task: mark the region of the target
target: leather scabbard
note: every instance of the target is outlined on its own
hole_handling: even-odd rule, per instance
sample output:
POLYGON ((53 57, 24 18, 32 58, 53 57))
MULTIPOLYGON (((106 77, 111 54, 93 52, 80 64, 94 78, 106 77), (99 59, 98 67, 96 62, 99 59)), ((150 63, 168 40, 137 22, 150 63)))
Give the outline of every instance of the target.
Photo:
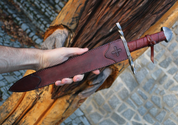
MULTIPOLYGON (((58 80, 75 76, 75 75, 80 74, 86 73, 94 70, 97 69, 108 66, 113 64, 127 59, 126 49, 125 51, 124 45, 121 39, 119 39, 112 42, 106 44, 97 48, 91 50, 81 55, 71 58, 65 62, 61 64, 41 70, 38 71, 34 73, 24 77, 18 81, 9 89, 10 91, 21 92, 27 91, 35 89, 46 86, 51 84, 58 80)), ((149 46, 153 47, 156 44, 164 40, 169 41, 168 38, 172 38, 172 34, 171 37, 166 38, 167 32, 168 34, 171 30, 167 28, 163 28, 166 29, 160 32, 151 35, 147 35, 147 36, 127 43, 127 44, 129 48, 130 52, 149 46)))
POLYGON ((61 64, 55 66, 40 70, 34 73, 24 77, 15 83, 9 90, 11 91, 22 92, 39 88, 53 83, 58 80, 62 80, 60 79, 65 78, 73 77, 74 75, 81 74, 92 71, 99 68, 107 66, 127 59, 127 55, 122 40, 119 39, 99 47, 91 50, 81 55, 71 58, 67 61, 61 64))

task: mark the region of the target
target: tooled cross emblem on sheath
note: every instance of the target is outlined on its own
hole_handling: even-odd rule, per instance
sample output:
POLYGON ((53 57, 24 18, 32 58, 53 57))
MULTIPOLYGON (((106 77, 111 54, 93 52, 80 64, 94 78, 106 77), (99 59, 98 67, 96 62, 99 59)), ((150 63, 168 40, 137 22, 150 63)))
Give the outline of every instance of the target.
POLYGON ((120 48, 118 49, 115 45, 114 47, 114 51, 112 51, 112 54, 116 54, 117 58, 120 54, 120 52, 123 50, 120 48))

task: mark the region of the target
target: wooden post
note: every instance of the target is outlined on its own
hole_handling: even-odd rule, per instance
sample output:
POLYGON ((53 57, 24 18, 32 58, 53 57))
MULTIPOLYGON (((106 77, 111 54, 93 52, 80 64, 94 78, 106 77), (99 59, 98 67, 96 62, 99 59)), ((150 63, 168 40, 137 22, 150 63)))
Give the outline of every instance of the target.
MULTIPOLYGON (((157 1, 153 0, 146 1, 137 0, 139 1, 126 0, 122 1, 108 0, 69 0, 69 1, 59 14, 57 18, 53 22, 50 27, 46 32, 44 39, 48 38, 54 31, 59 30, 68 30, 68 39, 65 43, 65 46, 70 47, 74 46, 81 47, 87 47, 91 49, 99 46, 110 41, 116 40, 119 36, 115 27, 115 22, 120 22, 126 35, 126 39, 129 41, 138 38, 146 32, 147 34, 152 33, 158 31, 162 25, 169 27, 178 19, 178 2, 175 0, 161 0, 157 1)), ((124 61, 109 67, 112 71, 109 77, 104 73, 99 76, 101 77, 96 76, 93 74, 86 74, 85 79, 81 82, 71 84, 60 87, 57 87, 53 85, 48 86, 41 89, 27 92, 19 93, 13 93, 0 108, 0 124, 17 124, 21 125, 26 124, 59 124, 74 112, 86 98, 85 97, 93 93, 99 87, 101 87, 97 90, 110 87, 116 78, 128 65, 128 61, 124 61), (84 91, 88 88, 95 88, 88 92, 84 91), (94 79, 99 79, 99 82, 94 83, 94 79)), ((134 60, 140 56, 146 49, 142 49, 132 53, 132 56, 134 60)), ((29 70, 26 73, 26 75, 35 71, 29 70)), ((105 71, 103 68, 101 71, 105 71)))

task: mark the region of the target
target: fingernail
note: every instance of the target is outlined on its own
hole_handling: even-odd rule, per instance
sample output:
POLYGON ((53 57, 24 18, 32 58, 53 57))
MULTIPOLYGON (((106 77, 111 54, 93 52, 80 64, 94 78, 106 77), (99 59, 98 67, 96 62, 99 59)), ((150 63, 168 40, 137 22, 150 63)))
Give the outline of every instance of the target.
POLYGON ((60 86, 58 85, 63 85, 61 81, 56 81, 56 85, 57 85, 60 86))
POLYGON ((77 77, 76 82, 79 82, 81 80, 78 78, 77 77))
POLYGON ((86 50, 88 50, 88 48, 83 48, 86 50))
POLYGON ((63 84, 67 84, 68 82, 69 81, 65 80, 64 79, 63 84))

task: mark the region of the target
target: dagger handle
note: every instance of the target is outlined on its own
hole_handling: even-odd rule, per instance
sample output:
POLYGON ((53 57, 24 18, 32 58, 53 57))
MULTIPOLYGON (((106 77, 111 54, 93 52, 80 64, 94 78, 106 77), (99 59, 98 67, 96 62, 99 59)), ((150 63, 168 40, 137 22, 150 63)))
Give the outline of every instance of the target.
POLYGON ((146 35, 145 37, 132 41, 127 43, 130 51, 131 52, 145 47, 152 46, 153 46, 158 43, 162 41, 166 40, 166 38, 163 31, 150 35, 146 35))

